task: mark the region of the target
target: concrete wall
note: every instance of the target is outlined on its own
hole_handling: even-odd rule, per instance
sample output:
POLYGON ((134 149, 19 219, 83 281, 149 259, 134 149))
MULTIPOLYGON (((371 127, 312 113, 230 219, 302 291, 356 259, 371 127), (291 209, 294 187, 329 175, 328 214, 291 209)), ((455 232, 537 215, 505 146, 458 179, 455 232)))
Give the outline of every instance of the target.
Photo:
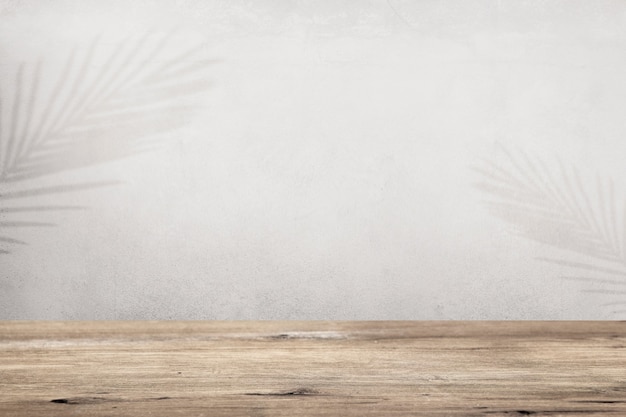
POLYGON ((0 319, 615 319, 626 317, 626 193, 624 104, 626 93, 626 4, 614 1, 294 1, 10 1, 0 1, 0 250, 0 307, 0 319))

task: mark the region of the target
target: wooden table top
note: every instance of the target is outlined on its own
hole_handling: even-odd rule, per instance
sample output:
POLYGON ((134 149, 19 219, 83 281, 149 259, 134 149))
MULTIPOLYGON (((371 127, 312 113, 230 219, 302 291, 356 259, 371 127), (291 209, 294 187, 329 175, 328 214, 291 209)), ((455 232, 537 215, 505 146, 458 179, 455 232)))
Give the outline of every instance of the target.
POLYGON ((626 322, 499 322, 417 321, 321 322, 215 321, 197 322, 44 322, 0 321, 0 415, 27 417, 114 416, 397 416, 626 416, 626 322))

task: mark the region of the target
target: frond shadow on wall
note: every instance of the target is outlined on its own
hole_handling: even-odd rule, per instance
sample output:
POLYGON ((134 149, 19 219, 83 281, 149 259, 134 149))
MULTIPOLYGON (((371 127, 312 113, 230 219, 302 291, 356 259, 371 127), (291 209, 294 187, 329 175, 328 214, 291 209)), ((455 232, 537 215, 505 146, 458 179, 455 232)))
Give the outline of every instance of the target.
POLYGON ((74 48, 68 55, 57 77, 45 77, 45 66, 41 63, 19 65, 11 84, 0 91, 0 253, 8 253, 13 245, 26 243, 14 237, 10 231, 14 228, 48 226, 53 224, 37 219, 43 212, 82 209, 77 206, 27 203, 33 197, 78 191, 117 184, 117 181, 88 182, 50 186, 36 186, 39 178, 67 171, 85 168, 136 155, 154 147, 157 142, 186 123, 194 107, 192 98, 210 87, 205 70, 213 61, 196 59, 201 45, 174 54, 166 52, 170 35, 157 37, 147 34, 139 39, 129 39, 113 46, 106 44, 98 37, 86 48, 74 48))
MULTIPOLYGON (((595 286, 585 292, 618 296, 626 294, 626 221, 626 201, 623 194, 617 195, 614 180, 597 177, 592 181, 573 166, 568 166, 558 159, 551 163, 539 157, 530 155, 522 150, 513 151, 500 145, 499 149, 503 158, 503 164, 483 159, 481 165, 472 168, 481 178, 474 186, 491 198, 484 202, 490 213, 508 223, 516 234, 532 240, 582 257, 583 261, 573 261, 556 257, 541 257, 536 259, 571 269, 573 274, 559 278, 586 282, 595 286)), ((626 311, 614 309, 626 305, 624 301, 616 300, 604 305, 612 307, 614 313, 622 313, 626 311)))

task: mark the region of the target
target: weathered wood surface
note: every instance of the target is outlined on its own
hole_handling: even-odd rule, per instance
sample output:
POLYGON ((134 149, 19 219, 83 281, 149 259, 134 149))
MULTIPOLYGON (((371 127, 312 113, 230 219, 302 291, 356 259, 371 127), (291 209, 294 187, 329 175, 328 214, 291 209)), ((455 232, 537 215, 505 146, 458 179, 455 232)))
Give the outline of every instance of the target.
POLYGON ((409 322, 0 322, 0 415, 27 417, 112 416, 433 416, 626 416, 626 322, 409 322))

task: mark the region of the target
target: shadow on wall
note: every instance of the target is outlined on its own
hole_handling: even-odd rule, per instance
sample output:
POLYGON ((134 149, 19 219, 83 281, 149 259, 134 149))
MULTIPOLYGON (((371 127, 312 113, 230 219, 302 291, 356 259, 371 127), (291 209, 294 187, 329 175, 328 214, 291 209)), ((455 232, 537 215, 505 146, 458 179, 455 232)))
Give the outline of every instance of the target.
POLYGON ((166 47, 171 40, 171 35, 157 37, 148 34, 138 39, 130 39, 113 45, 104 43, 99 36, 86 48, 74 48, 68 55, 57 77, 46 77, 46 67, 40 62, 34 65, 22 64, 16 69, 15 78, 8 81, 12 84, 0 90, 0 254, 6 254, 17 245, 26 243, 15 237, 15 228, 53 225, 39 220, 45 212, 63 210, 76 210, 82 207, 57 205, 38 205, 32 201, 34 197, 77 191, 116 184, 116 181, 87 182, 42 187, 37 185, 37 179, 64 171, 84 168, 135 155, 153 147, 163 138, 163 134, 179 128, 186 123, 193 109, 193 96, 210 88, 205 69, 214 62, 195 59, 201 45, 174 56, 166 53, 166 47))
MULTIPOLYGON (((625 294, 626 278, 626 201, 623 195, 617 197, 613 180, 597 177, 595 183, 584 177, 576 167, 566 165, 558 159, 552 163, 520 150, 514 151, 499 145, 499 152, 502 157, 501 163, 484 160, 480 167, 472 167, 482 178, 475 186, 493 199, 484 203, 492 214, 510 224, 517 234, 537 242, 574 254, 583 255, 583 261, 572 261, 562 257, 543 257, 535 259, 571 269, 573 275, 561 276, 562 279, 583 281, 597 286, 585 292, 612 295, 622 299, 625 294)), ((626 313, 626 302, 621 299, 602 304, 614 313, 626 313)))

